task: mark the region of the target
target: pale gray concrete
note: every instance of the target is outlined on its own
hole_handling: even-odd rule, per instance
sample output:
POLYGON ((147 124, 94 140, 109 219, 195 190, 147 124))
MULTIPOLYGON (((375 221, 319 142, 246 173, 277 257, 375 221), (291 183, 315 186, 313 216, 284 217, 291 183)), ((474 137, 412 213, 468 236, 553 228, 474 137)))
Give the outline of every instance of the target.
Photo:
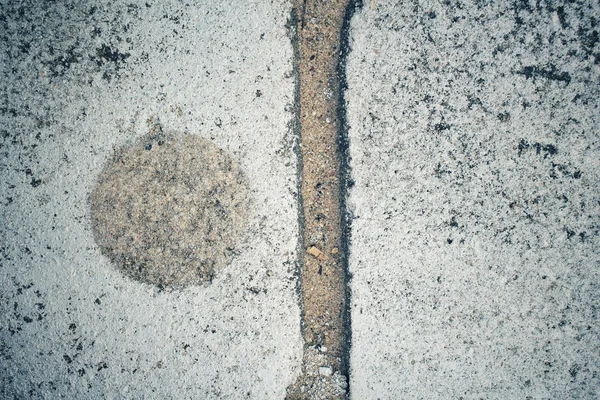
POLYGON ((355 183, 349 194, 349 209, 353 216, 350 261, 352 300, 352 337, 350 387, 353 399, 600 399, 600 250, 600 45, 598 41, 599 6, 597 2, 455 2, 366 0, 351 22, 347 101, 352 176, 355 183))
POLYGON ((0 261, 0 398, 280 399, 300 371, 302 345, 295 277, 298 241, 295 139, 289 124, 293 117, 294 87, 292 46, 285 26, 292 6, 286 2, 140 1, 0 1, 0 140, 2 257, 0 261), (158 118, 165 130, 203 137, 226 151, 238 163, 248 178, 252 203, 248 231, 232 263, 218 272, 211 285, 164 291, 126 278, 101 255, 91 233, 88 197, 100 171, 115 149, 147 133, 149 118, 158 118))

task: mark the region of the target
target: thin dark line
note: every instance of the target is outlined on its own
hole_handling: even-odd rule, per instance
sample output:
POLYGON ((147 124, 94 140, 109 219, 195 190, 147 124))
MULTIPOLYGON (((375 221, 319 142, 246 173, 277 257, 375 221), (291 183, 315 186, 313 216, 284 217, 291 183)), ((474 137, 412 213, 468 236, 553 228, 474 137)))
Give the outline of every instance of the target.
POLYGON ((338 65, 339 88, 337 110, 338 122, 338 131, 337 144, 340 162, 339 174, 340 188, 340 209, 342 266, 344 275, 345 297, 343 314, 344 344, 342 358, 342 372, 348 382, 347 397, 350 398, 351 389, 350 382, 350 365, 352 332, 351 315, 351 291, 350 284, 352 277, 349 267, 349 260, 351 240, 352 215, 347 206, 347 199, 350 189, 354 183, 351 176, 349 145, 348 126, 345 93, 347 86, 346 67, 347 57, 351 50, 349 39, 350 22, 355 12, 363 6, 362 0, 349 0, 342 24, 340 38, 340 55, 338 65))
POLYGON ((293 107, 294 117, 289 124, 289 128, 293 133, 294 138, 293 145, 293 150, 296 156, 296 177, 298 230, 297 256, 295 272, 296 280, 296 289, 300 311, 300 330, 303 339, 305 334, 305 314, 303 300, 303 288, 302 273, 304 266, 304 255, 305 251, 304 246, 305 226, 304 203, 302 192, 303 176, 303 159, 301 145, 301 138, 300 113, 301 109, 300 94, 300 80, 299 63, 300 57, 298 35, 297 28, 298 24, 298 13, 295 7, 291 11, 286 26, 288 36, 292 44, 293 50, 294 98, 294 102, 293 107))
POLYGON ((307 4, 307 0, 303 0, 302 10, 301 19, 300 17, 301 23, 301 28, 303 29, 305 26, 305 19, 307 4))

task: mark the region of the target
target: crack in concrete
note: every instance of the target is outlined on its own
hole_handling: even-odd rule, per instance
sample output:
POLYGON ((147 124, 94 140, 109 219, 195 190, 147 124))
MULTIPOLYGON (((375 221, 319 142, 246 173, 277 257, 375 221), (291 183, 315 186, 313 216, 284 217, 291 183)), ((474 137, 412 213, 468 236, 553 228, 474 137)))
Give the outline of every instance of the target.
POLYGON ((298 288, 301 299, 302 319, 302 333, 305 345, 301 377, 288 389, 287 399, 348 399, 348 375, 350 336, 348 273, 347 264, 350 216, 346 211, 346 194, 349 184, 346 126, 343 91, 345 84, 344 64, 347 51, 348 23, 358 3, 353 0, 337 0, 326 2, 311 0, 297 0, 288 26, 295 50, 295 67, 297 79, 297 119, 294 127, 299 137, 299 218, 301 233, 298 288))

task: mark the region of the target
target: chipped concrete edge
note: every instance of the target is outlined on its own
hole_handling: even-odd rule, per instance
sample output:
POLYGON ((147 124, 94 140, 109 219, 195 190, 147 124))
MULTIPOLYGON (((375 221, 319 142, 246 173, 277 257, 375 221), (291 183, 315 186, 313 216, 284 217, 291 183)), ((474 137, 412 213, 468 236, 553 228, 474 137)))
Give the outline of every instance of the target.
POLYGON ((297 301, 300 311, 300 331, 303 338, 305 329, 304 318, 304 312, 302 288, 302 269, 304 266, 304 244, 305 226, 304 203, 302 193, 303 171, 303 158, 301 144, 300 110, 301 106, 300 99, 300 90, 299 55, 297 24, 298 19, 296 6, 292 6, 288 19, 285 26, 287 34, 292 46, 293 54, 292 66, 294 75, 293 114, 293 119, 288 122, 288 129, 292 132, 293 140, 293 148, 296 158, 296 173, 297 207, 298 233, 296 269, 295 269, 297 301))
POLYGON ((349 0, 343 19, 340 40, 340 52, 337 70, 339 82, 337 113, 338 121, 338 134, 337 141, 340 164, 339 170, 340 196, 341 240, 342 265, 344 274, 345 292, 345 304, 343 318, 345 343, 342 358, 342 372, 348 382, 347 393, 348 398, 351 398, 350 364, 352 335, 351 310, 351 290, 350 283, 352 276, 349 266, 349 257, 351 249, 351 232, 353 216, 347 205, 350 188, 354 185, 351 173, 349 146, 350 146, 349 129, 346 106, 345 92, 348 86, 346 72, 347 57, 351 51, 350 36, 350 24, 355 13, 363 7, 363 0, 349 0))

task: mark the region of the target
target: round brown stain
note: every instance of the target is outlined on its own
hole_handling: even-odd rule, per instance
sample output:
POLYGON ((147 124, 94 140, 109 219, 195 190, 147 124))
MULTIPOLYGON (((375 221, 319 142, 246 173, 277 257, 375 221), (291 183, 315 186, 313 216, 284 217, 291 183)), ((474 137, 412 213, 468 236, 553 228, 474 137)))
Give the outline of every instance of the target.
POLYGON ((101 250, 123 274, 139 281, 158 285, 187 286, 212 281, 215 273, 230 261, 243 235, 249 207, 249 188, 244 175, 237 164, 222 150, 209 141, 193 135, 161 134, 145 136, 132 145, 119 149, 103 169, 90 196, 92 225, 95 239, 101 250))

